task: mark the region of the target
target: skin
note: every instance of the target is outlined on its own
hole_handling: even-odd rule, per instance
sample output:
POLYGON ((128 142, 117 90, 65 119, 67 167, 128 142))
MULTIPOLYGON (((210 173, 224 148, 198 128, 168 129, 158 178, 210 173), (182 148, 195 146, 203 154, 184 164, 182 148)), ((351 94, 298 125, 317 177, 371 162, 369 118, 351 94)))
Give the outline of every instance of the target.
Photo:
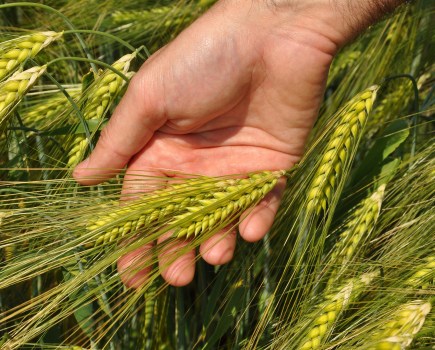
MULTIPOLYGON (((111 177, 120 169, 127 165, 123 194, 142 191, 137 174, 160 174, 173 177, 171 170, 212 176, 261 170, 288 169, 301 158, 307 137, 315 121, 323 95, 329 67, 336 52, 358 32, 357 26, 365 26, 363 15, 354 26, 343 18, 343 13, 328 0, 310 1, 278 1, 273 5, 266 1, 252 0, 228 0, 219 2, 175 39, 147 60, 132 80, 126 93, 102 133, 94 152, 75 169, 74 176, 81 184, 94 184, 111 177)), ((239 233, 245 241, 254 242, 263 238, 273 222, 285 184, 283 180, 239 225, 239 233)), ((174 260, 174 254, 187 243, 182 241, 160 253, 159 264, 162 276, 171 285, 182 286, 192 282, 195 270, 195 252, 190 251, 174 260)), ((200 253, 203 259, 213 265, 225 264, 233 258, 236 242, 236 231, 218 233, 200 246, 200 253)), ((148 245, 130 253, 119 260, 118 267, 125 285, 137 287, 145 281, 150 269, 130 274, 127 269, 149 258, 152 246, 148 245)), ((157 243, 161 243, 168 237, 161 237, 157 243)))

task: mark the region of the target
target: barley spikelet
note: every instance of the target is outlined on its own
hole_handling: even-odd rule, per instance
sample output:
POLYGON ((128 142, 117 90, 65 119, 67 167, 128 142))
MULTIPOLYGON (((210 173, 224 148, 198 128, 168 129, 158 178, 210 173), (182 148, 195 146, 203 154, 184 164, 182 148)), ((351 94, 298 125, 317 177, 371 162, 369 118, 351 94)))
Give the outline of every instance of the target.
POLYGON ((8 245, 10 246, 5 246, 3 249, 3 257, 5 262, 11 261, 15 255, 16 246, 14 245, 8 245))
POLYGON ((305 350, 314 349, 320 349, 334 328, 335 323, 342 312, 344 312, 350 303, 358 298, 361 293, 364 292, 365 288, 372 280, 378 276, 377 272, 364 273, 361 277, 349 280, 337 293, 332 293, 327 295, 324 302, 319 305, 315 306, 314 315, 316 315, 309 325, 306 335, 300 343, 297 349, 305 350))
POLYGON ((308 212, 315 211, 318 215, 322 210, 325 212, 344 171, 357 145, 376 96, 378 86, 373 86, 355 97, 339 112, 338 117, 339 121, 325 147, 321 159, 314 177, 309 187, 307 208, 308 212))
POLYGON ((0 124, 3 124, 8 114, 17 104, 26 93, 33 85, 36 82, 40 75, 44 73, 46 66, 39 67, 33 67, 27 70, 22 72, 18 72, 13 75, 7 80, 0 84, 0 124))
MULTIPOLYGON (((84 119, 89 120, 93 119, 98 120, 102 119, 126 83, 119 75, 108 69, 106 69, 95 81, 87 92, 87 100, 83 110, 84 119)), ((69 159, 67 165, 69 167, 73 167, 81 161, 87 149, 88 141, 84 135, 78 135, 73 140, 68 155, 69 159)), ((130 67, 131 61, 135 58, 136 53, 125 55, 111 65, 112 67, 126 75, 130 67)))
POLYGON ((429 313, 431 309, 431 304, 428 302, 420 300, 416 300, 402 305, 398 308, 386 319, 380 323, 380 328, 370 335, 370 342, 371 346, 368 347, 369 350, 399 350, 407 348, 412 342, 414 337, 419 331, 423 325, 426 317, 429 313))
POLYGON ((384 98, 380 99, 372 114, 372 116, 367 122, 367 139, 371 139, 378 131, 390 121, 400 115, 406 114, 414 96, 411 88, 411 84, 407 82, 409 84, 395 84, 395 89, 388 93, 384 98))
POLYGON ((425 263, 418 267, 415 273, 406 281, 406 285, 414 288, 418 288, 427 289, 430 285, 434 283, 435 273, 435 256, 430 256, 425 259, 425 263))
POLYGON ((22 36, 16 39, 5 42, 0 45, 0 80, 14 71, 17 67, 28 59, 37 55, 39 51, 62 36, 62 33, 58 33, 50 31, 45 32, 39 32, 28 35, 22 36))
POLYGON ((352 214, 350 220, 346 223, 337 243, 336 244, 330 259, 335 267, 332 271, 328 281, 328 286, 332 286, 344 271, 353 257, 362 239, 371 233, 379 216, 381 205, 385 191, 385 185, 381 185, 371 196, 365 199, 360 203, 352 214))
POLYGON ((178 237, 189 237, 213 231, 219 227, 223 227, 234 220, 250 207, 254 205, 273 189, 279 179, 284 173, 281 171, 274 172, 265 172, 252 175, 247 179, 235 180, 232 186, 222 187, 222 191, 212 193, 213 198, 207 199, 199 200, 199 205, 193 206, 187 208, 188 212, 175 217, 172 224, 180 228, 175 231, 174 235, 178 237))

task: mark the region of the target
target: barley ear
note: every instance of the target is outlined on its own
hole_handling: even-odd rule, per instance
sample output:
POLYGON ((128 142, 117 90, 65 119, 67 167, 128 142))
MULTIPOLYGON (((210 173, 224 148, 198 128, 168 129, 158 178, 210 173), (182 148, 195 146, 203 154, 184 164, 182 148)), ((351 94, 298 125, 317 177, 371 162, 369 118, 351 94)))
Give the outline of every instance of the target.
MULTIPOLYGON (((83 115, 86 120, 91 120, 91 119, 100 121, 105 115, 115 100, 122 90, 126 82, 117 74, 107 68, 95 81, 85 93, 86 98, 86 102, 83 108, 83 115)), ((79 135, 74 138, 68 152, 68 158, 67 167, 73 168, 83 159, 89 144, 89 142, 84 135, 79 135)), ((125 55, 111 65, 113 68, 127 75, 132 60, 136 57, 136 53, 134 53, 125 55)))
POLYGON ((368 272, 359 277, 347 281, 344 286, 341 287, 338 292, 328 294, 324 297, 325 301, 315 307, 313 314, 314 316, 308 327, 306 334, 297 349, 303 350, 316 349, 320 349, 327 339, 334 328, 336 322, 340 316, 347 308, 351 302, 357 299, 371 281, 378 276, 378 272, 368 272))
POLYGON ((208 178, 200 178, 187 179, 182 183, 171 184, 167 187, 147 194, 136 200, 129 201, 124 205, 120 207, 118 203, 113 203, 110 205, 103 205, 86 224, 86 228, 89 233, 95 232, 96 235, 93 241, 95 245, 106 244, 114 242, 127 235, 137 232, 146 228, 150 230, 157 225, 162 224, 171 216, 178 215, 186 211, 188 207, 198 205, 199 201, 212 198, 211 192, 218 191, 223 181, 212 181, 208 178))
POLYGON ((35 83, 40 76, 45 72, 46 66, 42 66, 40 67, 33 67, 27 70, 21 72, 17 72, 4 82, 0 84, 0 124, 3 124, 7 117, 9 113, 18 103, 27 92, 35 83))
POLYGON ((326 211, 333 198, 336 189, 341 180, 344 170, 347 168, 356 148, 370 112, 379 86, 374 86, 359 94, 348 103, 337 115, 338 123, 324 148, 313 179, 309 186, 308 193, 307 211, 319 214, 326 211))
POLYGON ((434 283, 435 275, 435 256, 430 256, 425 258, 425 262, 417 268, 413 275, 405 282, 405 285, 410 287, 417 288, 428 289, 430 285, 434 283))
POLYGON ((0 80, 1 80, 16 69, 20 65, 28 59, 34 57, 44 48, 54 41, 60 38, 64 34, 50 31, 45 32, 39 32, 23 36, 13 40, 0 44, 0 80))
POLYGON ((330 260, 332 263, 333 269, 331 272, 328 282, 329 287, 333 286, 337 279, 343 274, 356 253, 360 244, 360 242, 372 232, 379 216, 381 205, 385 191, 385 185, 381 185, 370 197, 366 198, 358 205, 345 225, 340 235, 338 240, 333 249, 330 260))
POLYGON ((397 350, 404 349, 412 343, 414 337, 419 331, 424 324, 425 320, 431 309, 431 304, 428 302, 420 300, 416 300, 402 305, 395 310, 385 319, 381 320, 380 329, 378 329, 369 336, 368 343, 372 344, 367 348, 370 350, 397 350))
POLYGON ((176 227, 174 235, 178 237, 194 237, 203 234, 213 232, 218 228, 222 228, 239 218, 242 213, 256 204, 270 192, 275 186, 279 178, 284 175, 284 171, 279 171, 271 172, 265 171, 265 172, 253 174, 247 179, 239 179, 233 180, 233 186, 223 185, 220 191, 212 193, 213 198, 205 200, 199 201, 199 205, 193 207, 189 207, 187 212, 181 215, 176 216, 170 224, 171 227, 176 227))

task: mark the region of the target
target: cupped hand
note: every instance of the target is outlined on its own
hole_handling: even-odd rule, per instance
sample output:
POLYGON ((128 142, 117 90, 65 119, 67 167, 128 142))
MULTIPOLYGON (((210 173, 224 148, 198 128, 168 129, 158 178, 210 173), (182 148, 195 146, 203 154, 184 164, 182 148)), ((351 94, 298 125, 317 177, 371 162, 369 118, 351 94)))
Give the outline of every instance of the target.
MULTIPOLYGON (((130 180, 151 169, 157 169, 162 175, 174 176, 169 170, 213 176, 262 170, 288 169, 301 157, 307 137, 315 120, 323 94, 328 69, 341 37, 326 21, 314 20, 312 12, 296 8, 280 8, 249 0, 245 1, 221 1, 177 37, 147 60, 132 80, 127 91, 101 135, 95 149, 89 157, 75 169, 74 176, 81 184, 94 184, 114 175, 114 169, 120 169, 127 165, 126 180, 130 180)), ((239 232, 244 239, 251 242, 261 239, 271 227, 285 183, 281 183, 240 223, 239 232)), ((210 264, 225 264, 233 257, 236 241, 236 232, 217 233, 200 247, 201 256, 210 264)), ((193 278, 195 254, 191 251, 167 265, 167 251, 160 258, 161 275, 171 284, 177 286, 187 285, 193 278)), ((145 280, 149 269, 134 275, 122 274, 135 260, 150 253, 148 245, 120 259, 117 265, 126 284, 135 287, 145 280)), ((130 181, 125 181, 123 192, 132 192, 141 190, 130 181)))

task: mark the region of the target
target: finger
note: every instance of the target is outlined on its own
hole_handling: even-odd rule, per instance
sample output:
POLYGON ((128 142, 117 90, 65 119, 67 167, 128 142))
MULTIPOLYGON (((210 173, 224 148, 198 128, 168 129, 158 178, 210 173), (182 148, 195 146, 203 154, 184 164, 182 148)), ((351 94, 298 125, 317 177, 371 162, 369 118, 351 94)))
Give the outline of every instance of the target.
POLYGON ((134 288, 138 288, 147 282, 150 275, 152 271, 152 254, 153 244, 148 244, 132 251, 120 258, 117 263, 118 272, 122 281, 127 287, 134 288))
POLYGON ((239 227, 239 232, 243 239, 249 242, 255 242, 263 238, 267 232, 268 232, 272 225, 282 197, 285 187, 285 179, 281 178, 273 190, 269 193, 266 196, 256 207, 242 215, 239 227))
MULTIPOLYGON (((132 288, 138 288, 143 284, 147 282, 149 277, 152 272, 151 261, 153 244, 147 244, 121 257, 117 263, 118 269, 121 279, 126 286, 132 288)), ((132 167, 128 169, 124 178, 121 199, 125 203, 130 200, 137 199, 139 194, 149 192, 164 186, 164 182, 162 179, 163 174, 157 170, 153 171, 141 171, 134 166, 134 161, 132 167)))
MULTIPOLYGON (((181 255, 180 253, 189 243, 186 241, 180 240, 176 240, 163 247, 162 251, 159 254, 159 266, 162 277, 171 285, 178 287, 187 285, 193 280, 195 271, 195 253, 193 249, 188 251, 181 255)), ((171 234, 167 234, 158 239, 158 244, 164 244, 171 236, 171 234)))
POLYGON ((204 260, 208 263, 212 265, 220 265, 225 264, 232 260, 234 253, 236 245, 236 229, 231 229, 229 230, 225 230, 217 233, 201 244, 200 249, 200 253, 204 260))
POLYGON ((152 136, 155 130, 161 127, 165 122, 164 110, 162 101, 161 84, 158 76, 152 72, 156 69, 149 68, 145 63, 140 72, 132 80, 123 98, 115 110, 106 127, 102 130, 101 135, 94 150, 88 158, 77 166, 73 174, 78 182, 89 185, 98 183, 113 176, 126 165, 130 158, 145 146, 152 136))

